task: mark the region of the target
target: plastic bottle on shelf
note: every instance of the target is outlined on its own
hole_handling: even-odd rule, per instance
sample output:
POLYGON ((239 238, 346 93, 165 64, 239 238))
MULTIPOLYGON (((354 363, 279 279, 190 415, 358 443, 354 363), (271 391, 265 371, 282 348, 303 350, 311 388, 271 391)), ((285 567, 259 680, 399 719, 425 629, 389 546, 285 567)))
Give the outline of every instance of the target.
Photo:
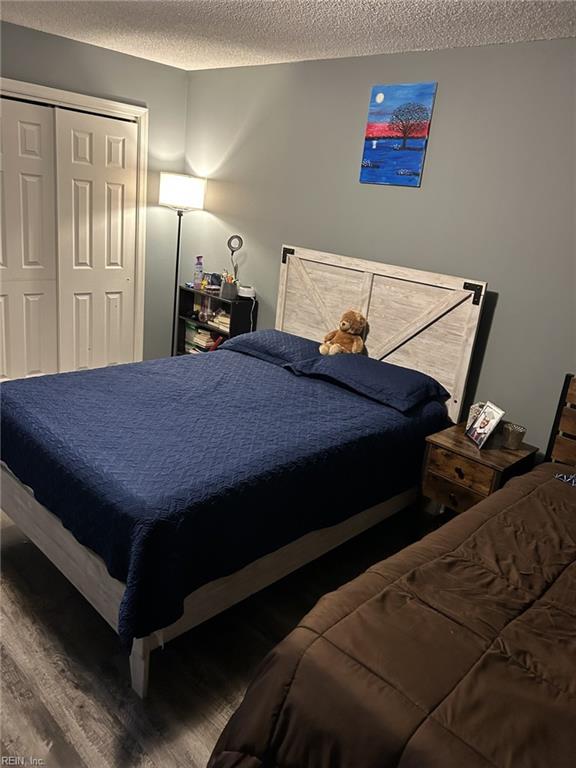
POLYGON ((193 273, 193 280, 194 288, 199 289, 201 288, 203 276, 203 255, 197 255, 193 273))

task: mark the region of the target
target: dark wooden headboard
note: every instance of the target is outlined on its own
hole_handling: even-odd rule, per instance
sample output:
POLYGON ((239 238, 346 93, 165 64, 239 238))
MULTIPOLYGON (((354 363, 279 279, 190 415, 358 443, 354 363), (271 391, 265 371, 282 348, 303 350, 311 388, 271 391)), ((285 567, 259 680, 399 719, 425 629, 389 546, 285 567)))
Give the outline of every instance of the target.
POLYGON ((546 454, 546 460, 568 464, 576 467, 576 376, 572 374, 566 374, 546 454))

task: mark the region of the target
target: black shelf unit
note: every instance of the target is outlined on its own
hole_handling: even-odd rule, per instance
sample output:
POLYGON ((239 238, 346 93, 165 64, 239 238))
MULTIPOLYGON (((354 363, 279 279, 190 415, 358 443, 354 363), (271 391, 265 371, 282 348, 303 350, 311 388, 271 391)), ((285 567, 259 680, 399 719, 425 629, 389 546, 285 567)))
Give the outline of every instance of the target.
POLYGON ((256 330, 258 307, 258 300, 247 298, 238 298, 233 300, 222 298, 217 294, 199 289, 179 286, 178 320, 176 346, 176 355, 187 354, 185 348, 186 320, 192 320, 197 327, 210 331, 215 341, 220 335, 224 340, 244 333, 256 330), (199 307, 206 308, 215 311, 220 308, 224 310, 230 317, 230 326, 228 332, 209 322, 202 322, 197 319, 197 312, 199 307))

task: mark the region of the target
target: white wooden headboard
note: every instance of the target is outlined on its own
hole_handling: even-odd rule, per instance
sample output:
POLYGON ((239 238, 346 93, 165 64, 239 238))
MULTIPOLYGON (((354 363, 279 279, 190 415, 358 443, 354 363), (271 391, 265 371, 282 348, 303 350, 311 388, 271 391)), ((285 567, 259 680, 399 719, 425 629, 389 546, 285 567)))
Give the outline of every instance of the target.
POLYGON ((475 339, 487 284, 481 281, 427 272, 290 246, 283 246, 275 328, 318 341, 330 330, 336 328, 342 312, 349 308, 356 309, 367 317, 370 329, 367 339, 367 349, 371 357, 421 371, 437 379, 452 396, 447 404, 450 417, 457 422, 459 418, 475 339))

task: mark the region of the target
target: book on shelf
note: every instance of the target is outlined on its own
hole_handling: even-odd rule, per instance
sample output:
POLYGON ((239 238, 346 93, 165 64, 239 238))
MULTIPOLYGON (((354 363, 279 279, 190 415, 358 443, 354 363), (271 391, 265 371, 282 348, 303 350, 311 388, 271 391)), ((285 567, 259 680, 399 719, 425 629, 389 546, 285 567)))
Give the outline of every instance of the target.
POLYGON ((191 354, 197 354, 214 350, 224 341, 224 336, 213 334, 215 335, 208 335, 207 339, 203 337, 185 338, 185 352, 191 354))
POLYGON ((230 314, 224 310, 223 309, 219 309, 214 313, 213 317, 213 321, 222 321, 229 322, 230 320, 230 314))
POLYGON ((197 352, 201 352, 206 351, 208 350, 210 345, 198 344, 200 343, 194 342, 195 343, 186 342, 185 347, 186 350, 194 350, 197 352))
POLYGON ((218 336, 217 338, 213 340, 213 344, 212 345, 209 349, 209 351, 212 351, 216 349, 224 340, 223 336, 218 336))
POLYGON ((199 329, 194 331, 186 331, 186 339, 190 341, 199 340, 210 340, 211 336, 209 331, 199 329))

